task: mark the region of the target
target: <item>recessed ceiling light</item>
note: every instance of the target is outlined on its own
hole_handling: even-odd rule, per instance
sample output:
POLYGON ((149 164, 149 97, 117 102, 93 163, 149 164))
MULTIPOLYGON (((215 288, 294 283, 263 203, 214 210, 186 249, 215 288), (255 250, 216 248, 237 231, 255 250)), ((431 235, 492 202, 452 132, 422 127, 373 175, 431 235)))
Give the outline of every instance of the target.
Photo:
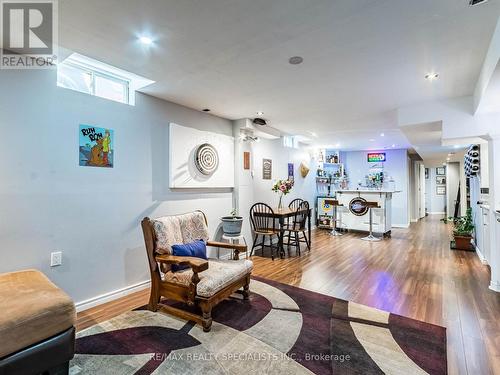
POLYGON ((151 38, 147 36, 140 36, 139 39, 140 42, 145 45, 151 45, 153 42, 152 38, 151 38))
POLYGON ((205 112, 210 112, 210 109, 206 108, 201 111, 205 112))
POLYGON ((337 148, 339 148, 340 147, 340 143, 338 143, 334 146, 337 148))
POLYGON ((457 149, 461 146, 457 145, 452 146, 455 148, 453 149, 457 149))
POLYGON ((370 142, 374 142, 376 140, 374 139, 369 139, 370 142))
POLYGON ((294 56, 290 58, 289 61, 290 64, 295 65, 301 64, 303 62, 303 58, 300 56, 294 56))
POLYGON ((391 147, 394 148, 397 146, 394 144, 393 143, 391 147))
POLYGON ((264 114, 264 112, 260 111, 259 111, 255 113, 259 116, 265 115, 264 114))
POLYGON ((429 73, 425 75, 425 79, 431 81, 435 80, 439 78, 439 74, 437 73, 429 73))
POLYGON ((383 133, 381 133, 380 136, 383 137, 386 135, 383 133))

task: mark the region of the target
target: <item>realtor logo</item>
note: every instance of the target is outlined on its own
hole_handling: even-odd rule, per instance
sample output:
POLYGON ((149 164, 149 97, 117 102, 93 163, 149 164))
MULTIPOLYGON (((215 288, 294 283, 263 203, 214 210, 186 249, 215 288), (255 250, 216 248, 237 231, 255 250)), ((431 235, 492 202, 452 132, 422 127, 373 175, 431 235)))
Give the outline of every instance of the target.
POLYGON ((0 0, 1 40, 2 44, 0 65, 1 69, 18 69, 49 68, 54 67, 57 57, 55 52, 57 31, 57 0, 33 0, 29 1, 11 0, 0 0))

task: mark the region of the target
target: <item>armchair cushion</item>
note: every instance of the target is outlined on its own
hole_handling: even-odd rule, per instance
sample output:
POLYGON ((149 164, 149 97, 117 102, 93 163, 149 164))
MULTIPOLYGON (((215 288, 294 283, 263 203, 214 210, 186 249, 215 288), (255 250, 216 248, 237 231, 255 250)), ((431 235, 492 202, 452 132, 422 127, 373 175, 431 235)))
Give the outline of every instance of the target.
POLYGON ((193 242, 201 239, 207 243, 209 239, 209 235, 208 228, 205 221, 205 217, 203 213, 199 211, 193 212, 178 216, 180 225, 180 228, 184 244, 193 242))
MULTIPOLYGON (((220 260, 210 259, 208 269, 199 273, 200 281, 197 286, 197 295, 203 297, 209 298, 225 287, 229 285, 243 276, 251 272, 253 268, 253 263, 248 260, 240 260, 236 261, 232 260, 220 260)), ((187 269, 183 271, 175 272, 170 271, 164 274, 164 280, 170 282, 187 286, 190 284, 193 273, 191 269, 187 269)))
POLYGON ((176 244, 183 243, 182 234, 180 230, 180 225, 179 221, 178 216, 165 216, 152 220, 156 239, 156 252, 159 254, 172 254, 172 245, 176 244))
POLYGON ((172 246, 175 244, 184 244, 193 242, 201 239, 207 242, 209 239, 209 235, 207 226, 205 222, 205 218, 203 213, 199 211, 189 213, 180 215, 161 217, 153 220, 153 227, 156 239, 156 252, 159 254, 172 254, 172 246))
MULTIPOLYGON (((206 243, 202 240, 198 240, 193 242, 184 244, 177 244, 172 246, 172 252, 174 256, 182 256, 195 257, 207 260, 206 249, 206 243)), ((189 265, 172 265, 172 271, 176 272, 183 269, 189 268, 189 265)))

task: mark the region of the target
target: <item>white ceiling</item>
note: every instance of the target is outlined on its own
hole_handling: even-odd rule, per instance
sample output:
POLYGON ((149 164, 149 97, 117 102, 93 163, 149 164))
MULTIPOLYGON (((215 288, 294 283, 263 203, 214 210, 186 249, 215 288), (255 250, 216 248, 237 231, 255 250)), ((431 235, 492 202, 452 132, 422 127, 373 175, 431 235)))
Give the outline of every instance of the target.
POLYGON ((143 92, 197 109, 210 108, 214 114, 231 119, 252 118, 261 110, 271 126, 292 134, 318 133, 316 144, 342 144, 342 148, 391 147, 393 143, 407 148, 409 142, 397 126, 395 108, 432 99, 472 95, 500 10, 500 0, 492 0, 480 6, 468 7, 468 0, 162 0, 61 0, 59 4, 60 18, 60 43, 64 47, 157 81, 143 92), (148 34, 156 41, 150 48, 137 43, 137 36, 148 34), (425 81, 424 74, 433 71, 439 72, 441 78, 434 82, 425 81), (288 64, 289 56, 303 56, 303 64, 295 66, 288 64))
POLYGON ((415 150, 423 159, 424 163, 447 162, 453 162, 462 160, 466 150, 469 145, 470 139, 461 141, 455 144, 444 145, 442 141, 442 122, 433 122, 429 123, 421 124, 410 126, 405 126, 401 128, 402 131, 415 150))

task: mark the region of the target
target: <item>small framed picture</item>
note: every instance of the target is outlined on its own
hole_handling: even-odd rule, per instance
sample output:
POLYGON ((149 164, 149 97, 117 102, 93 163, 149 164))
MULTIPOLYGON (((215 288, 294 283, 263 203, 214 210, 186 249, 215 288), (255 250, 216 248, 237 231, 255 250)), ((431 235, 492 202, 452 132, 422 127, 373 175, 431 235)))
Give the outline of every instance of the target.
POLYGON ((436 175, 445 175, 445 168, 444 166, 442 167, 437 167, 436 170, 436 175))
POLYGON ((271 180, 272 178, 272 160, 270 159, 263 159, 263 179, 266 180, 271 180))
POLYGON ((444 176, 436 176, 436 184, 439 185, 445 185, 446 183, 446 177, 444 176))
POLYGON ((446 186, 444 185, 438 185, 440 186, 436 186, 436 195, 446 195, 446 186))
POLYGON ((429 179, 429 168, 425 168, 425 179, 429 179))

